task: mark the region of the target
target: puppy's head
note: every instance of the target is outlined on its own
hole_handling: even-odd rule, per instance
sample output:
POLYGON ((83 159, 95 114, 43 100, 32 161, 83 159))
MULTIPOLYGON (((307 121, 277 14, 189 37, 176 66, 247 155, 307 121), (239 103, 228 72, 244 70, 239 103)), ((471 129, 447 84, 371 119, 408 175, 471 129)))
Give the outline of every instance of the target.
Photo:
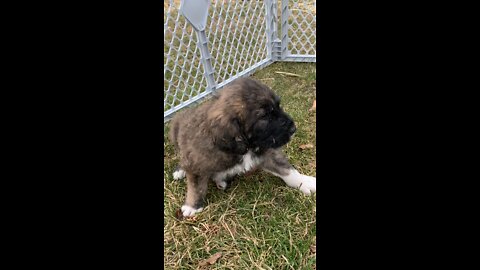
POLYGON ((250 78, 246 78, 237 80, 220 92, 208 114, 208 118, 211 124, 212 135, 215 143, 221 150, 236 154, 245 154, 249 149, 259 154, 270 148, 279 148, 287 143, 296 130, 295 124, 290 116, 284 112, 280 105, 280 98, 270 89, 266 86, 250 78))

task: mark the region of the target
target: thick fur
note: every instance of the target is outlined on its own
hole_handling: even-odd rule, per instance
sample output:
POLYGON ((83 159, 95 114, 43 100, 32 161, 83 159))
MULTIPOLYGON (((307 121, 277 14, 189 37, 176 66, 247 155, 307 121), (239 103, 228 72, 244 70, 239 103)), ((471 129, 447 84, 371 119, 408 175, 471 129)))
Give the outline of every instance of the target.
POLYGON ((207 191, 208 181, 214 180, 219 188, 225 189, 230 178, 258 167, 280 177, 290 186, 298 188, 307 194, 315 192, 316 188, 315 178, 300 174, 289 163, 279 148, 288 142, 296 129, 295 125, 291 117, 282 110, 279 97, 268 87, 252 79, 246 78, 237 80, 221 91, 210 100, 195 108, 185 110, 179 113, 172 119, 170 131, 170 139, 175 147, 180 159, 179 167, 174 174, 175 180, 187 176, 187 195, 182 211, 184 216, 191 216, 203 209, 203 201, 207 191))

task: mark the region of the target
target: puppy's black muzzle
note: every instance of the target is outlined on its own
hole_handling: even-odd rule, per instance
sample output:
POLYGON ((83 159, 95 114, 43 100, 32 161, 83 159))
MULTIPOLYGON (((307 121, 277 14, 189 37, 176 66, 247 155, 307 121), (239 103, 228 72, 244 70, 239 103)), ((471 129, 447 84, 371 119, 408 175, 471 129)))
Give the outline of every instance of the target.
POLYGON ((263 153, 266 149, 273 148, 278 148, 288 143, 292 136, 296 131, 296 126, 292 118, 287 114, 281 110, 277 111, 273 117, 269 118, 269 120, 263 119, 258 120, 253 126, 251 130, 251 134, 248 138, 249 145, 251 149, 255 149, 254 152, 258 154, 263 153))
POLYGON ((296 132, 296 128, 295 124, 291 124, 293 125, 289 128, 289 134, 292 135, 296 132))
POLYGON ((289 115, 285 113, 283 113, 283 119, 281 119, 281 125, 282 127, 287 129, 288 133, 290 136, 294 134, 296 131, 296 127, 293 121, 289 115))

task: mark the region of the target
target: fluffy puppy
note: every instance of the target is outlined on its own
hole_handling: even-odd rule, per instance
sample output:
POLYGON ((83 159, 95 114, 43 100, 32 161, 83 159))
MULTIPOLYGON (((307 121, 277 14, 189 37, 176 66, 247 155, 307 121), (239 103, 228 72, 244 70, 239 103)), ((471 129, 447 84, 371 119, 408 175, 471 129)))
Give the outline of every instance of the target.
POLYGON ((180 112, 172 119, 169 137, 176 149, 180 159, 180 163, 173 175, 175 179, 187 178, 187 191, 185 203, 181 208, 183 216, 192 216, 196 213, 202 211, 209 181, 213 180, 219 188, 224 190, 227 186, 229 179, 238 174, 245 173, 255 168, 260 168, 283 179, 288 186, 299 189, 307 195, 316 191, 316 178, 301 174, 292 167, 282 152, 281 147, 287 143, 296 130, 296 126, 290 116, 284 112, 280 106, 280 98, 268 87, 250 78, 243 78, 235 81, 200 106, 180 112))

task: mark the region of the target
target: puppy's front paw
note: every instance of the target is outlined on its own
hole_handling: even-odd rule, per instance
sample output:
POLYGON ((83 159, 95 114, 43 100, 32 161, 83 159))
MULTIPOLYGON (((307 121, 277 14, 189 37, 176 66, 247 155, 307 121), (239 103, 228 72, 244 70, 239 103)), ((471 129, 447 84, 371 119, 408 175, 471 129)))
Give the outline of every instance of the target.
POLYGON ((316 192, 316 179, 315 177, 307 176, 303 176, 301 180, 301 182, 299 188, 305 195, 309 195, 316 192))
POLYGON ((227 186, 227 182, 225 181, 216 181, 216 185, 218 189, 223 190, 225 190, 227 186))
POLYGON ((197 213, 201 212, 203 209, 203 207, 197 209, 193 208, 192 207, 187 205, 183 205, 181 208, 182 213, 184 217, 189 217, 193 216, 197 213))
POLYGON ((288 186, 295 188, 297 188, 302 191, 305 195, 309 195, 316 192, 316 178, 299 173, 296 169, 292 169, 288 175, 282 176, 281 176, 288 186))
POLYGON ((229 179, 226 175, 222 174, 218 174, 213 177, 213 180, 216 184, 217 188, 221 190, 225 190, 226 189, 228 185, 228 181, 227 180, 229 179))

